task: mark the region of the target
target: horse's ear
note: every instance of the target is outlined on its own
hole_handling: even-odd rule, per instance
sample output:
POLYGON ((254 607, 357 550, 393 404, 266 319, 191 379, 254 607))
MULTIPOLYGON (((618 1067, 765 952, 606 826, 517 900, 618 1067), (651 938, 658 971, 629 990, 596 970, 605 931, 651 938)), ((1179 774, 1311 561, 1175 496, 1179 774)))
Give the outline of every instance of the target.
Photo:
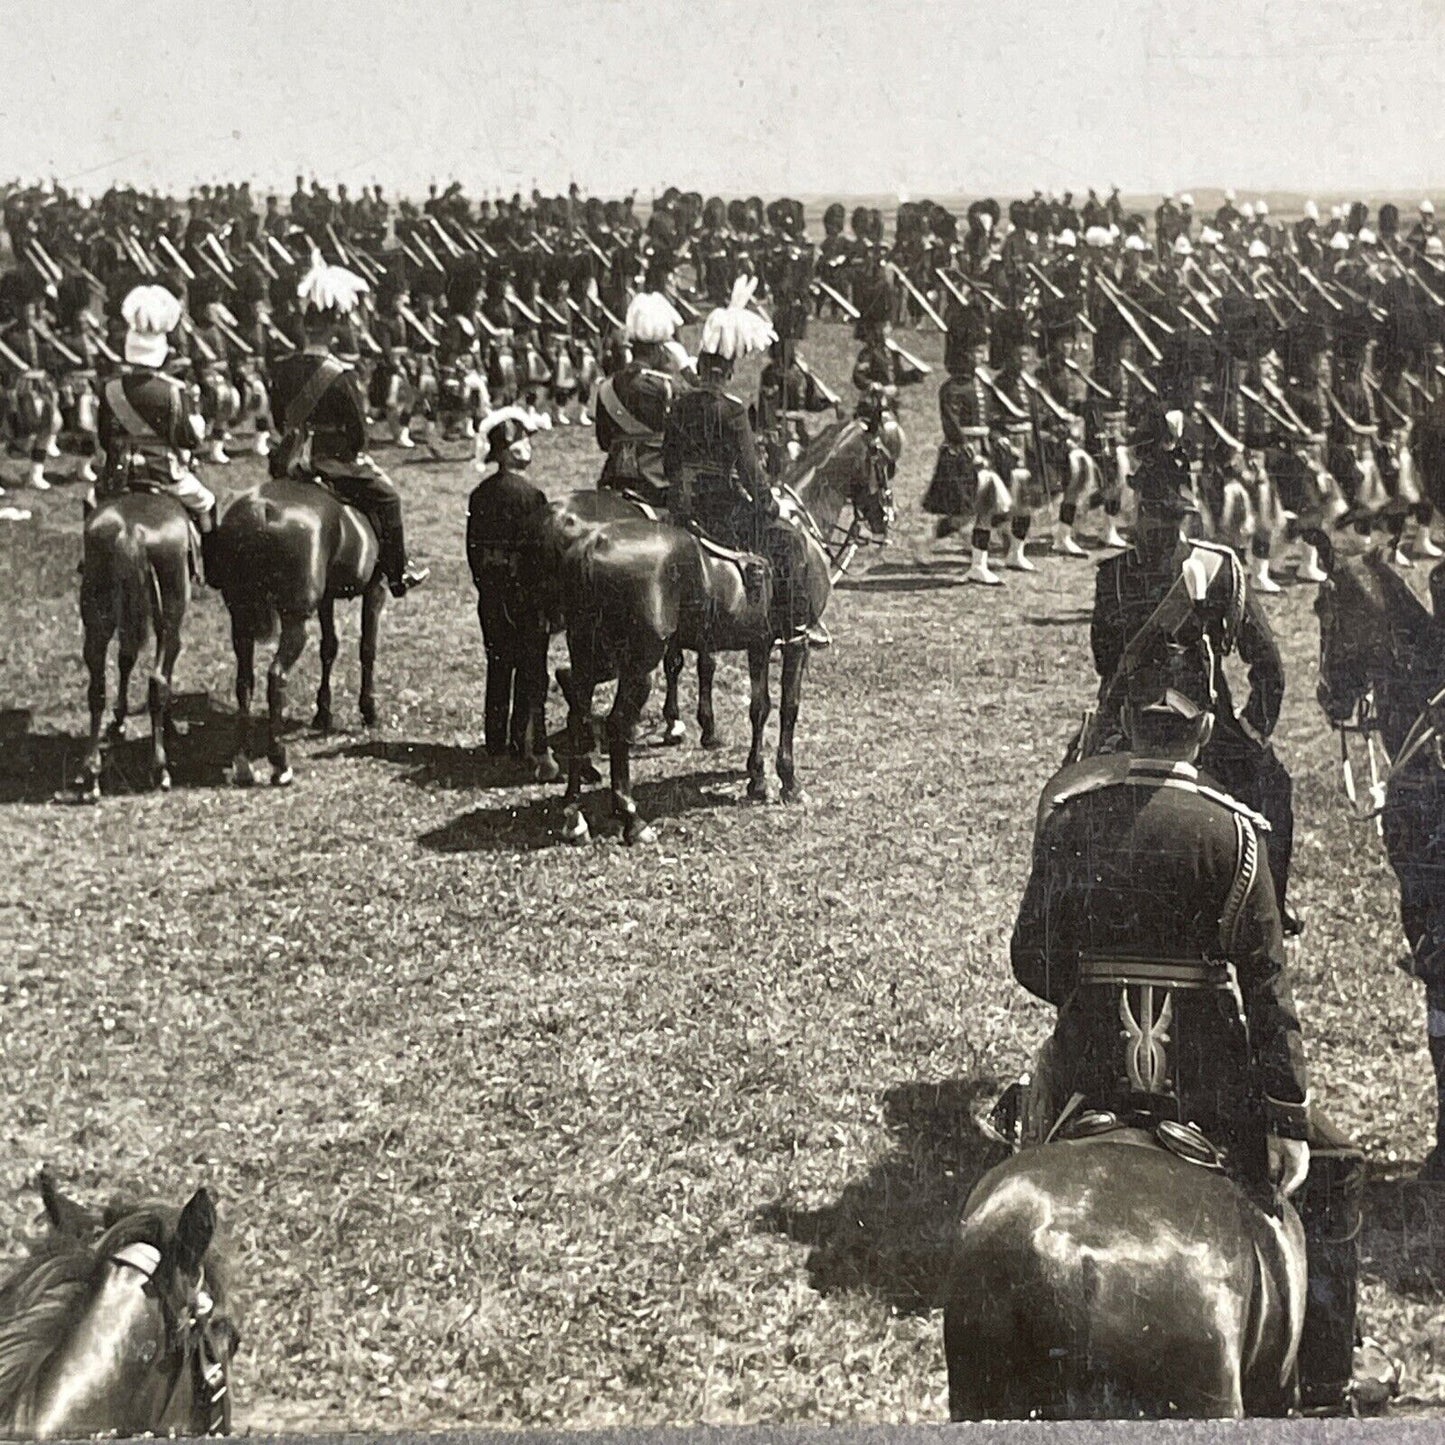
POLYGON ((207 1190, 203 1187, 196 1192, 182 1209, 177 1225, 174 1243, 174 1264, 183 1273, 194 1274, 198 1271, 214 1235, 216 1224, 215 1210, 207 1190))
POLYGON ((100 1229, 101 1223, 97 1217, 61 1192, 46 1167, 42 1169, 37 1183, 47 1220, 55 1232, 70 1239, 85 1240, 100 1229))

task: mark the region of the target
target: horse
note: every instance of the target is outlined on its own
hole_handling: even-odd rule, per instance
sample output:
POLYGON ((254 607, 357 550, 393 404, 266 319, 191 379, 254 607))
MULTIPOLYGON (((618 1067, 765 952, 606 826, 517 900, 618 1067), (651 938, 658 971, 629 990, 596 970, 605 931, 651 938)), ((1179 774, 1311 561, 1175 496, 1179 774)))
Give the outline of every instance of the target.
MULTIPOLYGON (((1445 839, 1438 822, 1445 813, 1445 768, 1442 764, 1439 690, 1445 681, 1445 635, 1445 574, 1438 566, 1430 576, 1434 615, 1389 564, 1393 543, 1338 560, 1327 540, 1320 548, 1328 576, 1315 601, 1320 630, 1318 701, 1328 720, 1339 730, 1346 792, 1356 802, 1348 741, 1350 733, 1364 734, 1370 752, 1370 812, 1377 818, 1388 859, 1400 885, 1402 923, 1411 951, 1402 966, 1427 984, 1427 1009, 1432 1018, 1445 1004, 1445 839), (1378 776, 1374 740, 1377 734, 1389 763, 1383 778, 1378 776)), ((1425 1164, 1426 1177, 1445 1178, 1445 1039, 1431 1031, 1430 1044, 1437 1085, 1437 1142, 1425 1164)))
POLYGON ((951 1419, 1218 1418, 1283 1414, 1292 1407, 1306 1296, 1305 1241, 1299 1217, 1287 1200, 1271 1215, 1225 1174, 1177 1156, 1145 1128, 1127 1128, 1029 1146, 988 1172, 970 1195, 954 1243, 943 1327, 951 1419))
POLYGON ((50 1230, 28 1259, 0 1284, 0 1437, 71 1438, 102 1434, 229 1434, 231 1426, 230 1371, 240 1336, 232 1315, 226 1267, 214 1242, 216 1219, 210 1196, 203 1187, 180 1209, 161 1203, 117 1205, 98 1216, 61 1196, 44 1173, 39 1185, 50 1230))
POLYGON ((699 653, 699 719, 706 735, 711 726, 711 673, 706 663, 717 651, 744 650, 750 663, 752 741, 747 764, 749 798, 767 799, 762 737, 771 706, 768 673, 773 644, 783 643, 782 693, 776 766, 785 802, 805 801, 794 766, 793 741, 808 650, 804 628, 820 619, 831 595, 835 567, 860 541, 864 527, 882 537, 893 520, 890 480, 902 440, 896 426, 876 412, 825 428, 783 479, 785 507, 794 520, 773 524, 770 540, 803 556, 786 594, 769 588, 760 600, 748 592, 738 561, 671 523, 641 516, 590 524, 562 506, 554 509, 553 559, 561 592, 570 662, 568 697, 571 756, 564 806, 564 838, 584 842, 590 833, 581 808, 581 788, 590 750, 590 704, 597 683, 617 677, 617 694, 608 720, 612 810, 622 820, 625 843, 653 842, 656 831, 640 819, 630 791, 630 736, 649 693, 653 669, 671 653, 671 725, 676 719, 676 682, 683 648, 699 653), (855 509, 854 525, 841 530, 838 519, 846 501, 855 509), (825 549, 839 530, 845 531, 837 559, 825 549))
POLYGON ((255 781, 249 754, 250 710, 255 683, 254 646, 279 632, 279 641, 268 672, 268 753, 274 786, 287 786, 295 779, 282 736, 288 674, 304 651, 308 619, 319 618, 321 671, 313 727, 326 732, 332 725, 331 673, 339 648, 335 624, 336 601, 362 597, 360 714, 367 726, 375 723, 374 675, 380 617, 386 598, 386 583, 378 564, 378 538, 369 520, 320 482, 279 477, 236 499, 222 517, 217 539, 221 590, 230 614, 236 668, 237 734, 233 776, 236 786, 249 786, 255 781))
POLYGON ((75 791, 81 801, 96 803, 101 795, 103 718, 105 713, 107 660, 112 637, 118 640, 118 686, 108 740, 114 743, 124 737, 131 672, 148 640, 153 648, 147 695, 151 727, 151 780, 162 791, 172 786, 167 751, 174 667, 181 647, 181 629, 191 596, 191 524, 184 507, 173 499, 148 490, 127 491, 98 505, 85 522, 80 607, 84 633, 84 657, 89 676, 90 739, 75 791))

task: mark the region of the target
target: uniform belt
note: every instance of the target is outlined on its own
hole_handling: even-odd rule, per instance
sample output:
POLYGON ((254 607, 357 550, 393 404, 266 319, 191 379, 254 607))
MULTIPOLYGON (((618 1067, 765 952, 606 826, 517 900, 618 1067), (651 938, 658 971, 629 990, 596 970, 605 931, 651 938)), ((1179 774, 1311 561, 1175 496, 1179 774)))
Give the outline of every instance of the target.
POLYGON ((1005 427, 1006 434, 1012 436, 1027 436, 1031 435, 1033 427, 1031 422, 1022 422, 1020 423, 1012 423, 1005 427))
POLYGON ((1230 967, 1223 963, 1212 963, 1198 959, 1164 959, 1085 957, 1079 963, 1079 984, 1110 984, 1132 986, 1151 986, 1234 993, 1236 987, 1230 967))
POLYGON ((979 438, 987 438, 990 434, 990 428, 986 426, 966 426, 959 429, 961 436, 979 438))

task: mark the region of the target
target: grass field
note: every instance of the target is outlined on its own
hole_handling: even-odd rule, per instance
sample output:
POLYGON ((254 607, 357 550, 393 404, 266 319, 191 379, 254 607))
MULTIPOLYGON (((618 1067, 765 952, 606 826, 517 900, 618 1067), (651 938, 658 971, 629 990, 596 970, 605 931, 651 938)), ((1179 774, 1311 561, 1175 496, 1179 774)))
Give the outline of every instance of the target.
MULTIPOLYGON (((0 1237, 18 1255, 39 1206, 29 1184, 44 1161, 84 1199, 142 1187, 179 1199, 204 1180, 216 1191, 246 1309, 235 1391, 240 1429, 946 1418, 939 1274, 949 1227, 990 1154, 969 1119, 1042 1037, 1049 1017, 1010 980, 1006 945, 1025 874, 1034 803, 1094 685, 1085 642, 1092 566, 1051 560, 997 592, 965 587, 956 542, 936 547, 917 505, 937 451, 936 375, 906 398, 895 545, 862 558, 829 610, 836 646, 812 660, 798 734, 806 808, 745 805, 746 666, 727 658, 718 677, 725 750, 647 748, 637 768, 639 806, 662 827, 658 846, 629 851, 609 828, 582 850, 556 843, 561 789, 534 787, 479 751, 483 662, 462 546, 469 460, 378 450, 405 492, 414 550, 434 580, 384 617, 377 729, 356 720, 355 612, 345 617, 335 735, 296 734, 293 789, 227 787, 232 677, 223 605, 211 594, 194 605, 177 676, 186 726, 169 797, 144 792, 142 742, 117 750, 99 809, 50 806, 81 756, 85 717, 76 592, 80 488, 62 485, 0 534, 0 1011, 0 1237)), ((1418 990, 1400 972, 1396 890, 1373 832, 1346 819, 1336 788, 1336 747, 1315 705, 1312 588, 1269 600, 1291 677, 1278 743, 1298 782, 1297 900, 1308 921, 1296 978, 1319 1099, 1371 1153, 1364 1327, 1406 1361, 1406 1392, 1418 1407, 1445 1406, 1445 1223, 1408 1177, 1429 1143, 1434 1100, 1418 990)), ((592 481, 601 458, 577 430, 539 437, 533 475, 555 493, 592 481)), ((844 329, 818 326, 806 352, 841 390, 854 352, 844 329)), ((309 719, 317 669, 314 641, 293 689, 292 716, 309 719)), ((220 477, 232 491, 259 479, 250 458, 220 477)), ((921 333, 904 342, 936 363, 941 338, 921 333)))

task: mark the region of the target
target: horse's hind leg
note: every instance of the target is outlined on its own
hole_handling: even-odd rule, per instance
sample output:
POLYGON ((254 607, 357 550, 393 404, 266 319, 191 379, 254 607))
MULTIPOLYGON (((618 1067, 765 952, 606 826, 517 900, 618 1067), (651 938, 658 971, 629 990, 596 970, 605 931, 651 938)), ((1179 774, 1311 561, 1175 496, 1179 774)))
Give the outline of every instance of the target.
POLYGON ((650 843, 656 840, 656 830, 641 820, 631 792, 630 769, 630 741, 633 730, 649 695, 651 684, 650 668, 633 670, 625 668, 620 671, 614 705, 609 715, 610 783, 613 813, 623 821, 623 841, 628 845, 650 843))
POLYGON ((786 643, 783 647, 779 733, 779 742, 776 765, 781 785, 781 797, 784 802, 807 802, 806 793, 796 780, 793 750, 795 728, 800 708, 802 687, 808 656, 808 643, 806 638, 786 643))
POLYGON ((250 630, 233 618, 232 625, 232 639, 236 665, 235 693, 237 705, 237 725, 236 748, 233 767, 233 782, 238 787, 250 786, 255 780, 249 756, 250 712, 255 686, 254 657, 256 640, 250 630))
POLYGON ((765 802, 768 797, 763 749, 764 732, 771 707, 769 688, 769 671, 772 643, 761 643, 749 648, 750 696, 749 712, 752 731, 752 740, 747 762, 748 783, 746 796, 751 800, 765 802))
POLYGON ((360 644, 361 683, 359 709, 362 720, 368 726, 374 726, 377 720, 374 686, 380 619, 386 598, 385 584, 379 581, 372 584, 363 595, 360 644))
POLYGON ((152 779, 154 786, 164 791, 172 787, 166 747, 172 696, 172 679, 181 644, 178 619, 167 618, 163 624, 163 636, 157 640, 155 664, 148 681, 148 708, 150 717, 152 749, 152 779))
POLYGON ((675 637, 668 642, 663 661, 666 688, 663 706, 664 731, 663 742, 670 745, 680 744, 684 740, 685 730, 680 718, 679 683, 685 660, 680 644, 675 637))
POLYGON ((588 839, 590 830, 580 807, 584 777, 595 772, 590 766, 590 756, 593 740, 591 713, 594 688, 590 663, 580 667, 575 659, 569 670, 565 693, 569 706, 569 740, 570 752, 567 788, 564 797, 564 821, 562 835, 568 841, 580 843, 588 839))
POLYGON ((128 702, 130 679, 139 654, 139 646, 129 645, 122 635, 118 652, 118 681, 113 718, 108 731, 108 739, 113 742, 122 740, 125 735, 125 727, 129 711, 128 702))
POLYGON ((334 599, 324 598, 318 606, 318 617, 320 625, 320 681, 316 698, 316 710, 313 720, 313 727, 324 732, 332 728, 332 706, 331 673, 340 647, 335 625, 334 599))
POLYGON ((103 766, 102 741, 106 695, 106 669, 111 631, 110 624, 87 620, 85 632, 84 656, 89 678, 87 696, 90 718, 90 737, 86 755, 74 787, 83 802, 98 802, 101 795, 101 778, 103 766))
POLYGON ((713 691, 717 666, 716 655, 705 649, 698 652, 697 665, 698 695, 697 719, 700 730, 699 744, 702 748, 710 750, 721 748, 723 740, 717 729, 714 710, 713 691))
POLYGON ((306 618, 292 614, 282 618, 279 642, 268 672, 268 758, 272 767, 272 783, 277 786, 288 786, 294 779, 283 737, 287 676, 304 650, 306 638, 306 618))

